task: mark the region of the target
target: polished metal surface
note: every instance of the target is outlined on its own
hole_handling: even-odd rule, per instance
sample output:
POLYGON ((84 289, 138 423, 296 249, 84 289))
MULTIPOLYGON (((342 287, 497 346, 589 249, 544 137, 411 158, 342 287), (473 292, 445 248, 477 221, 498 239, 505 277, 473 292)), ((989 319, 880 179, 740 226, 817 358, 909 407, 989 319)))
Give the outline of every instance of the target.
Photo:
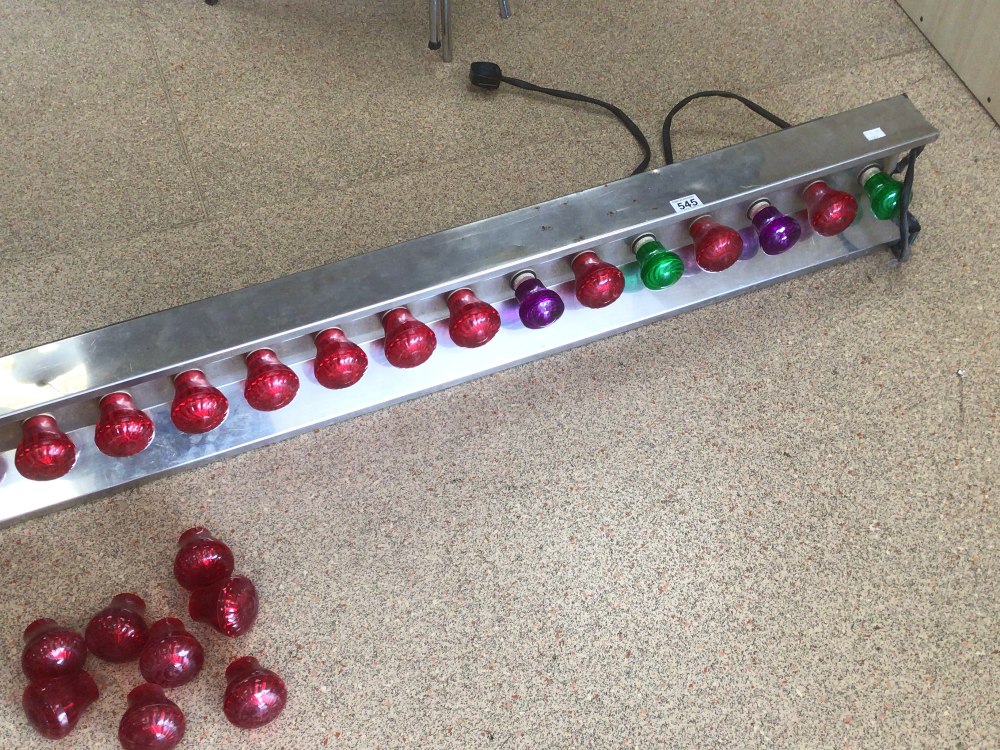
MULTIPOLYGON (((588 190, 229 293, 82 334, 0 358, 0 424, 24 418, 52 404, 99 395, 143 381, 276 344, 335 325, 358 325, 391 307, 422 301, 468 284, 474 287, 532 264, 542 264, 646 231, 657 231, 667 246, 687 243, 686 225, 693 215, 673 212, 669 201, 693 193, 702 201, 697 215, 709 213, 736 226, 745 226, 744 208, 762 196, 788 211, 802 207, 795 188, 819 177, 832 175, 896 157, 900 152, 935 139, 936 132, 904 96, 899 96, 588 190), (863 131, 878 124, 887 134, 877 141, 866 141, 863 131), (729 218, 728 207, 743 204, 737 218, 729 218), (268 315, 247 315, 253 309, 267 309, 268 315)), ((855 173, 836 186, 857 193, 855 173)))
POLYGON ((443 62, 451 62, 453 58, 452 53, 451 5, 449 0, 440 0, 440 32, 442 55, 443 62))
MULTIPOLYGON (((433 50, 441 49, 443 62, 451 62, 453 58, 452 49, 451 16, 450 0, 430 0, 429 5, 430 26, 429 47, 433 50)), ((499 0, 499 10, 501 18, 509 19, 511 14, 507 0, 499 0)))
POLYGON ((934 140, 937 134, 905 97, 897 97, 596 188, 234 292, 129 321, 0 358, 0 524, 260 445, 442 388, 869 252, 897 237, 896 225, 874 219, 862 197, 862 216, 842 236, 825 238, 809 234, 790 252, 774 257, 758 253, 745 214, 750 205, 764 196, 786 213, 796 213, 805 227, 800 189, 818 177, 859 196, 857 172, 874 161, 889 169, 904 151, 934 140), (694 217, 705 214, 742 231, 748 249, 739 263, 718 275, 702 272, 689 262, 689 272, 673 287, 653 293, 640 285, 628 241, 643 232, 653 232, 661 242, 689 257, 687 227, 694 217), (53 414, 79 447, 78 464, 65 478, 46 483, 25 481, 12 466, 20 419, 45 411, 53 414), (95 450, 93 434, 99 396, 125 387, 156 422, 156 439, 144 453, 129 459, 109 459, 95 450), (169 422, 170 376, 197 365, 230 397, 231 417, 217 431, 194 437, 177 432, 169 422), (242 399, 243 354, 267 345, 298 372, 303 386, 293 404, 276 412, 253 412, 242 399), (325 391, 311 374, 312 334, 336 324, 367 351, 372 364, 362 382, 344 391, 325 391), (382 356, 379 314, 402 304, 437 329, 439 348, 427 363, 410 371, 391 368, 382 356), (453 346, 447 333, 447 294, 463 286, 500 308, 505 323, 499 335, 483 349, 467 350, 453 346), (630 285, 621 300, 603 310, 582 309, 573 298, 570 258, 588 248, 626 270, 630 285), (511 276, 528 267, 563 294, 568 310, 558 323, 540 331, 521 327, 510 287, 511 276), (670 201, 697 195, 699 206, 676 212, 670 201), (879 126, 886 136, 870 142, 863 133, 879 126))
POLYGON ((440 30, 439 21, 440 15, 439 0, 429 0, 429 20, 430 24, 429 47, 433 50, 440 48, 440 30))

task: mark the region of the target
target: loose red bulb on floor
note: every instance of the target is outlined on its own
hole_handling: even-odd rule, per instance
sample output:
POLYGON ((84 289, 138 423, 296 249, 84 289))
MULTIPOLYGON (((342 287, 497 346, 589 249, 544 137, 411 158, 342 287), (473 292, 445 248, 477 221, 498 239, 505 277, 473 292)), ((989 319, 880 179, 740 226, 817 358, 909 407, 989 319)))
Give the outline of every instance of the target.
POLYGON ((25 630, 23 636, 25 644, 22 654, 22 670, 29 680, 49 679, 73 674, 83 669, 87 656, 87 648, 83 636, 72 629, 60 626, 53 619, 43 618, 30 623, 25 630))
POLYGON ((118 737, 120 743, 125 750, 170 750, 180 744, 185 732, 185 716, 177 705, 166 697, 162 688, 156 685, 146 683, 135 688, 127 695, 128 707, 119 724, 118 737))
POLYGON ((211 385, 201 370, 189 370, 174 377, 175 396, 171 406, 171 420, 177 429, 188 434, 199 434, 208 432, 220 426, 228 414, 228 401, 221 391, 211 385))
POLYGON ((45 481, 57 479, 67 474, 76 462, 76 448, 70 438, 59 429, 55 419, 51 415, 44 414, 31 417, 22 423, 22 437, 15 453, 15 466, 20 474, 28 479, 36 481, 45 481))
POLYGON ((258 612, 259 600, 254 584, 247 578, 240 576, 231 576, 208 586, 196 590, 190 595, 188 608, 191 618, 197 621, 206 623, 224 635, 231 637, 237 637, 249 631, 254 625, 258 612))
POLYGON ((175 557, 173 570, 175 578, 182 587, 190 591, 212 584, 232 574, 234 567, 234 556, 230 548, 223 542, 215 537, 205 527, 193 527, 184 532, 178 540, 178 551, 175 557))
POLYGON ((187 632, 182 622, 175 618, 163 618, 153 623, 150 628, 147 644, 140 654, 139 665, 140 672, 147 681, 164 687, 173 688, 186 684, 195 678, 204 664, 204 650, 197 638, 187 632))
POLYGON ((418 320, 403 306, 386 312, 382 318, 382 324, 385 332, 384 347, 386 357, 390 364, 399 368, 410 368, 418 366, 427 361, 436 347, 436 336, 430 327, 418 320))
POLYGON ((689 233, 695 243, 695 259, 699 266, 706 271, 717 272, 728 269, 739 259, 743 249, 743 242, 738 232, 715 221, 709 216, 701 216, 690 225, 689 233))
POLYGON ((482 346, 492 340, 500 329, 501 323, 499 312, 491 305, 481 300, 470 289, 459 289, 450 294, 447 301, 450 314, 449 333, 454 343, 460 347, 471 348, 482 346))
POLYGON ((324 387, 330 389, 339 389, 346 388, 358 382, 366 371, 368 359, 361 347, 349 340, 340 328, 331 328, 318 333, 315 339, 317 354, 314 364, 314 373, 319 383, 324 387))
POLYGON ((95 429, 94 441, 100 451, 107 455, 120 458, 133 456, 144 450, 154 438, 154 425, 150 417, 138 408, 130 395, 124 392, 115 392, 102 398, 99 405, 100 416, 95 429))
POLYGON ((43 737, 50 739, 60 739, 66 737, 76 726, 82 714, 99 696, 97 685, 87 672, 79 671, 72 675, 35 681, 29 684, 25 689, 22 696, 22 706, 28 720, 43 737))
POLYGON ((858 206, 856 199, 850 194, 833 188, 823 181, 819 180, 808 185, 803 192, 803 198, 806 204, 810 223, 817 233, 824 236, 833 236, 842 232, 852 224, 857 214, 858 206))
POLYGON ((585 307, 597 309, 605 307, 616 301, 623 293, 625 286, 625 279, 623 273, 616 266, 601 260, 594 251, 586 251, 574 256, 571 265, 576 279, 575 294, 578 301, 585 307))
POLYGON ((112 662, 126 662, 137 658, 146 644, 148 636, 148 628, 143 617, 145 610, 145 604, 141 597, 133 593, 121 593, 114 596, 109 605, 94 616, 88 624, 85 633, 86 644, 94 655, 104 660, 112 662))
POLYGON ((247 355, 245 359, 248 371, 244 392, 245 399, 252 408, 261 411, 274 411, 287 405, 293 400, 299 389, 299 378, 290 367, 282 363, 275 353, 269 349, 259 349, 247 355))
POLYGON ((223 710, 228 720, 237 727, 245 729, 257 728, 274 720, 282 712, 287 700, 287 691, 283 680, 274 672, 261 667, 257 659, 249 656, 245 656, 232 661, 225 672, 228 683, 223 702, 223 710))

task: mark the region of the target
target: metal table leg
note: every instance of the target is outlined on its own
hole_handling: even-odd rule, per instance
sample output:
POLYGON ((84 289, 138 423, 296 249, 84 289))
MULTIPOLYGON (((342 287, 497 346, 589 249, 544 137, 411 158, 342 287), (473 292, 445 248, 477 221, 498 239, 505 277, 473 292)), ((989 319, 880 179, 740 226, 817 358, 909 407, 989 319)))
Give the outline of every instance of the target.
POLYGON ((452 46, 450 16, 450 0, 440 0, 440 33, 442 49, 442 58, 444 62, 452 62, 452 46))
MULTIPOLYGON (((429 49, 434 50, 441 49, 443 62, 452 62, 451 24, 450 19, 450 0, 429 0, 429 20, 430 24, 429 49)), ((499 0, 499 11, 502 19, 509 19, 511 15, 508 0, 499 0)))
POLYGON ((430 26, 429 49, 433 50, 437 50, 441 48, 439 21, 440 8, 439 5, 439 0, 430 0, 429 5, 429 18, 430 26))

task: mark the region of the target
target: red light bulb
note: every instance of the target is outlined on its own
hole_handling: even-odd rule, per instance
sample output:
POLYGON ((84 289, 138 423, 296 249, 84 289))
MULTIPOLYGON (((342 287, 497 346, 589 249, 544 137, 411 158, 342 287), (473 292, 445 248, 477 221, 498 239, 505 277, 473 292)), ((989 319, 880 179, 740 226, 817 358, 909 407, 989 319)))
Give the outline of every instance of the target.
POLYGON ((824 181, 818 180, 807 186, 802 194, 806 204, 810 223, 817 233, 824 236, 834 236, 842 232, 851 225, 857 215, 858 205, 856 199, 851 194, 832 188, 824 181))
POLYGON ((223 710, 228 720, 237 727, 245 729, 257 728, 274 720, 282 712, 287 700, 287 691, 283 680, 273 671, 262 668, 256 658, 245 656, 232 661, 225 672, 228 684, 223 701, 223 710))
POLYGON ((204 664, 204 651, 199 641, 186 630, 182 622, 175 618, 165 618, 155 621, 150 628, 147 644, 140 655, 139 668, 145 681, 165 687, 174 688, 186 684, 195 678, 204 664))
POLYGON ((436 347, 436 337, 430 327, 418 320, 403 306, 389 311, 382 316, 382 324, 385 332, 384 347, 386 357, 390 364, 399 368, 412 368, 420 365, 427 361, 436 347))
POLYGON ((695 260, 701 268, 710 272, 718 272, 728 269, 739 259, 743 248, 743 242, 738 232, 715 221, 709 216, 703 216, 696 219, 689 228, 689 232, 695 243, 695 260))
POLYGON ((190 591, 212 584, 232 574, 234 567, 234 557, 230 548, 223 542, 215 537, 205 527, 193 527, 184 532, 178 540, 178 551, 175 557, 173 570, 175 578, 182 587, 190 591))
POLYGON ((94 655, 104 660, 112 662, 126 662, 137 658, 146 644, 148 636, 148 628, 143 618, 145 611, 145 604, 141 597, 133 593, 120 593, 115 596, 107 607, 97 613, 88 623, 85 633, 86 644, 94 655))
POLYGON ((601 260, 594 251, 586 251, 575 255, 571 264, 576 280, 575 296, 583 306, 596 309, 605 307, 616 301, 623 293, 625 286, 625 279, 623 274, 616 266, 601 260))
POLYGON ((55 419, 51 415, 43 414, 28 418, 22 424, 22 437, 15 453, 15 466, 20 474, 28 479, 36 481, 45 481, 57 479, 67 474, 76 461, 76 448, 70 438, 59 429, 55 419))
POLYGON ((240 576, 230 576, 208 586, 196 590, 190 594, 188 609, 192 619, 206 623, 224 635, 231 637, 236 637, 245 633, 253 627, 258 613, 259 599, 254 585, 250 579, 240 576))
POLYGON ((22 654, 22 670, 29 680, 49 679, 73 674, 83 669, 87 656, 87 648, 83 637, 72 629, 60 626, 52 619, 45 618, 36 620, 28 625, 23 634, 25 644, 22 654))
POLYGON ((94 441, 101 452, 112 457, 128 457, 138 454, 148 446, 154 437, 154 425, 150 417, 138 408, 130 395, 124 392, 117 392, 104 396, 99 403, 100 416, 95 429, 94 441))
POLYGON ((165 696, 163 689, 157 685, 146 683, 134 688, 127 696, 128 707, 119 724, 118 737, 120 743, 125 750, 171 750, 177 746, 183 738, 185 730, 185 717, 180 708, 165 696))
POLYGON ((330 328, 316 335, 317 356, 314 362, 314 373, 319 383, 324 387, 330 389, 339 389, 346 388, 358 382, 366 371, 368 359, 361 347, 349 340, 340 328, 330 328))
POLYGON ((199 434, 208 432, 220 426, 228 414, 228 400, 218 389, 211 385, 201 370, 189 370, 174 377, 175 396, 171 406, 171 420, 177 429, 188 434, 199 434))
POLYGON ((299 387, 299 379, 292 369, 281 362, 275 353, 269 349, 259 349, 247 355, 245 359, 248 371, 244 392, 246 400, 251 407, 260 411, 274 411, 287 405, 294 399, 299 387))
POLYGON ((25 689, 22 696, 22 706, 28 720, 41 735, 48 739, 60 739, 66 737, 76 726, 82 714, 99 696, 97 685, 88 673, 82 670, 72 675, 31 682, 25 689))
POLYGON ((446 300, 450 312, 449 333, 454 343, 460 347, 473 348, 481 346, 493 339, 500 329, 501 323, 499 312, 491 305, 479 299, 471 290, 463 288, 452 292, 446 300))

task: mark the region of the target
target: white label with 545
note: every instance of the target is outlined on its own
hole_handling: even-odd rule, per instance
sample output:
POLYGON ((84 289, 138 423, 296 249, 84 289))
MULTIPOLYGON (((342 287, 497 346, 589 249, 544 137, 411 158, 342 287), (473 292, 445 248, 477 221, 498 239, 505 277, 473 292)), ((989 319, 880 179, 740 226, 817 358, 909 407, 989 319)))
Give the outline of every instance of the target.
POLYGON ((670 204, 677 213, 685 212, 692 209, 701 207, 704 205, 697 195, 693 194, 674 200, 670 201, 670 204))

